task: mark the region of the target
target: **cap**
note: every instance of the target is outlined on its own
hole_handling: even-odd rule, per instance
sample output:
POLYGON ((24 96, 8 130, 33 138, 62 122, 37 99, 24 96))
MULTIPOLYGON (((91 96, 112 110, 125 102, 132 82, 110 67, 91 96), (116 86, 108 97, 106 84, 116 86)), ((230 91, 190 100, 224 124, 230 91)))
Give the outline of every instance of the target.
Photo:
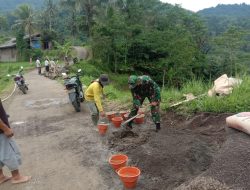
POLYGON ((128 80, 129 88, 132 89, 136 87, 137 84, 137 80, 139 78, 135 75, 131 75, 128 80))
POLYGON ((104 74, 101 74, 99 78, 99 82, 104 86, 108 85, 110 81, 109 80, 108 75, 104 74))

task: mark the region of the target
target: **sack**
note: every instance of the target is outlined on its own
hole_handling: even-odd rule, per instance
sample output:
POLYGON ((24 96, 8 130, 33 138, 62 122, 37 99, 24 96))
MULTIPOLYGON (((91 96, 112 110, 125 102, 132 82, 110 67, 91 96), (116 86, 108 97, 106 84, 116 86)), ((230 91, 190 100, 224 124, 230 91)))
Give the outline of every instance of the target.
POLYGON ((250 135, 250 112, 242 112, 237 114, 226 118, 226 122, 227 126, 241 131, 246 133, 250 135))
POLYGON ((242 81, 241 79, 231 78, 232 77, 228 78, 229 77, 225 74, 221 76, 214 81, 214 87, 208 91, 208 94, 211 98, 211 96, 220 95, 227 95, 231 94, 234 87, 240 85, 242 81))

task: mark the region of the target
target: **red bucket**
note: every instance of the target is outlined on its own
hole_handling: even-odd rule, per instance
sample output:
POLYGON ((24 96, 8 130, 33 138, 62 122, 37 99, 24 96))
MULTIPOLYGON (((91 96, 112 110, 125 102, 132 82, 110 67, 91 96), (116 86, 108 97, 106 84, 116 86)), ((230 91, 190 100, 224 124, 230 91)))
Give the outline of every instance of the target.
POLYGON ((138 179, 141 173, 140 169, 136 167, 132 167, 126 166, 119 169, 118 174, 125 187, 131 189, 136 187, 138 179))
POLYGON ((112 155, 109 160, 109 162, 112 167, 115 171, 117 171, 122 167, 126 166, 128 160, 128 156, 124 154, 115 154, 117 155, 112 155))

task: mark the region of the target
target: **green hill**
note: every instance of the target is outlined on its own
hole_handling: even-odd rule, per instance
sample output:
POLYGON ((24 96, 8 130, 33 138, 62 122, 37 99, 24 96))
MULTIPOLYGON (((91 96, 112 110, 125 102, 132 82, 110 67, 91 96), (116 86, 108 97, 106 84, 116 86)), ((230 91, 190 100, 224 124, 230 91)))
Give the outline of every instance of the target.
POLYGON ((242 4, 223 5, 219 5, 213 8, 209 8, 199 11, 198 14, 204 19, 207 24, 209 31, 211 35, 218 35, 226 31, 230 26, 234 26, 238 28, 245 29, 250 29, 250 6, 244 3, 242 4))

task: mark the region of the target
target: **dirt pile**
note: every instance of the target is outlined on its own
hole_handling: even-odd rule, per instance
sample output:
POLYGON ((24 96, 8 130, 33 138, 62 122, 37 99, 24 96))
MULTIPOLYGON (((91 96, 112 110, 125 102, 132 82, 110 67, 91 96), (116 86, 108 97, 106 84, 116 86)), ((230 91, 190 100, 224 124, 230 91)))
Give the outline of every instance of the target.
POLYGON ((249 135, 243 133, 229 128, 227 130, 227 141, 223 145, 219 153, 215 158, 214 162, 210 167, 202 176, 210 176, 217 180, 221 181, 234 189, 239 189, 246 190, 250 189, 250 177, 249 173, 250 169, 250 148, 249 150, 250 144, 250 140, 249 135))
POLYGON ((110 148, 118 152, 124 152, 130 157, 130 165, 137 165, 142 171, 142 175, 138 185, 138 189, 173 189, 178 186, 187 181, 194 178, 207 170, 212 163, 214 155, 216 154, 225 140, 225 118, 228 114, 218 115, 205 113, 199 114, 194 117, 187 118, 189 117, 178 116, 170 111, 162 119, 162 130, 158 133, 154 133, 154 127, 148 126, 149 120, 146 125, 138 125, 133 128, 134 135, 126 135, 116 132, 109 140, 109 144, 110 148))
POLYGON ((184 184, 174 189, 177 190, 231 190, 231 188, 230 188, 218 181, 212 178, 208 177, 198 177, 196 178, 186 185, 184 184))

